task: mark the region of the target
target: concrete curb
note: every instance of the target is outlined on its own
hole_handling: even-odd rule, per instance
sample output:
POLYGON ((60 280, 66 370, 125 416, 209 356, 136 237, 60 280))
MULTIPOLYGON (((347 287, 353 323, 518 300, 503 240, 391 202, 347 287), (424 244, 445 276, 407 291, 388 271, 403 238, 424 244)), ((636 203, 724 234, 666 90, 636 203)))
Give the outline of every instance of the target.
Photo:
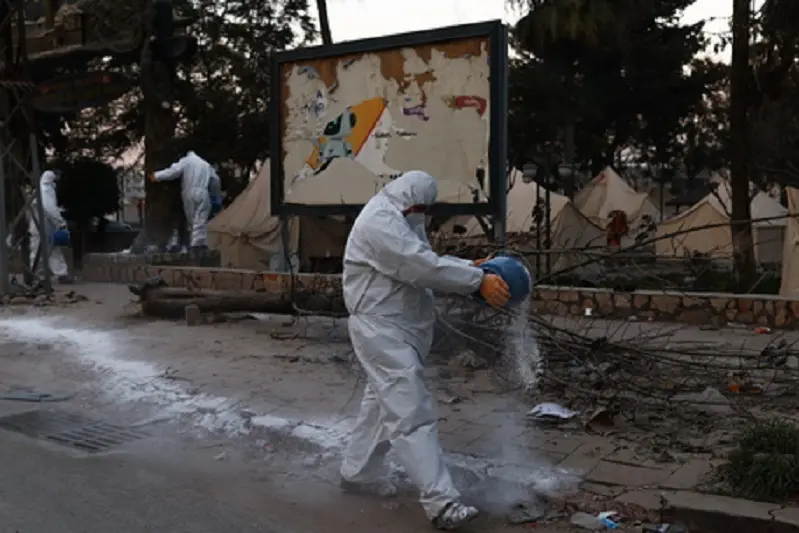
POLYGON ((722 496, 685 491, 667 491, 643 490, 628 493, 618 497, 617 501, 635 504, 652 511, 660 512, 663 521, 667 523, 682 523, 690 532, 713 533, 751 532, 756 533, 799 533, 799 508, 722 496))

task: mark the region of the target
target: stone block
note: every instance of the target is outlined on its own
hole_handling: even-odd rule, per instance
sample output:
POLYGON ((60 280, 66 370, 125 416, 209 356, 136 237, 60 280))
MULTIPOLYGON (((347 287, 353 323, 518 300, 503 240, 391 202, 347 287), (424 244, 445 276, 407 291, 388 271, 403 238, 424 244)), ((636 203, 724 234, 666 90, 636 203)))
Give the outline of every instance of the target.
POLYGON ((175 270, 186 282, 188 288, 206 289, 210 289, 214 288, 215 276, 216 273, 210 270, 198 268, 195 269, 189 268, 177 269, 175 270))
POLYGON ((261 278, 260 274, 251 270, 241 270, 241 279, 239 280, 239 284, 240 290, 245 291, 250 291, 254 290, 255 284, 255 280, 261 278))
POLYGON ((213 289, 218 290, 226 290, 239 291, 243 289, 242 282, 242 272, 237 270, 226 270, 222 269, 212 275, 213 289))
POLYGON ((650 306, 654 310, 667 315, 673 315, 676 310, 680 305, 680 297, 675 295, 656 294, 651 296, 650 306))
POLYGON ((538 294, 540 299, 545 301, 549 301, 556 300, 558 296, 557 292, 553 290, 541 290, 538 294))
POLYGON ((613 304, 616 309, 622 309, 626 310, 632 308, 632 299, 630 295, 622 294, 613 294, 613 304))
POLYGON ((140 265, 136 265, 131 269, 133 270, 132 277, 132 281, 140 283, 144 282, 148 279, 146 267, 140 265))
POLYGON ((640 310, 648 308, 650 304, 650 295, 636 294, 633 299, 633 304, 635 309, 640 310))
POLYGON ((580 299, 580 295, 577 291, 573 290, 567 290, 559 292, 561 301, 570 303, 574 302, 578 302, 580 299))
POLYGON ((610 292, 598 292, 594 298, 596 302, 597 306, 597 311, 604 315, 610 314, 614 311, 613 298, 613 294, 610 292))
POLYGON ((774 325, 777 327, 782 327, 786 326, 789 322, 788 321, 789 317, 786 309, 781 309, 776 311, 774 319, 774 325))
POLYGON ((185 314, 185 321, 187 326, 196 326, 201 324, 202 320, 202 316, 199 307, 193 304, 191 305, 187 305, 184 310, 185 314))
POLYGON ((736 301, 736 305, 739 312, 748 312, 752 310, 753 306, 753 300, 745 298, 737 298, 736 301))
POLYGON ((728 298, 710 298, 710 305, 716 312, 721 313, 727 307, 730 302, 728 298))
POLYGON ((740 312, 736 315, 735 322, 743 324, 754 324, 754 314, 750 311, 744 311, 740 312))
POLYGON ((269 293, 276 294, 283 294, 283 285, 282 280, 283 274, 270 272, 268 273, 264 273, 262 278, 265 291, 269 293))
POLYGON ((688 296, 684 296, 682 299, 682 305, 684 308, 701 307, 705 302, 705 300, 696 297, 688 296))

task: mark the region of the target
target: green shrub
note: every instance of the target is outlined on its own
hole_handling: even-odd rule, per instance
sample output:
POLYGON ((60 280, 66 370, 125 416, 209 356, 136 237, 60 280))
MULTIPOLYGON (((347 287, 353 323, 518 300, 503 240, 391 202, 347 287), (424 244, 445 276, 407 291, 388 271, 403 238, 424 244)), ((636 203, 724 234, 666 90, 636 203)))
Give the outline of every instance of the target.
POLYGON ((721 469, 722 478, 737 495, 754 499, 771 501, 782 500, 799 495, 799 427, 790 422, 780 421, 756 424, 745 431, 742 435, 735 450, 730 453, 728 461, 721 469))

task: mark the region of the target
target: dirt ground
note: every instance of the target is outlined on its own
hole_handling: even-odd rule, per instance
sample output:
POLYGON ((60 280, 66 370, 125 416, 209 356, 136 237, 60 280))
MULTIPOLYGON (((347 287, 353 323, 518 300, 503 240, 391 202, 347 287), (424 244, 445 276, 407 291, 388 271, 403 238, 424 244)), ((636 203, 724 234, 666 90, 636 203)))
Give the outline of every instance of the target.
MULTIPOLYGON (((80 297, 58 296, 56 304, 5 306, 0 317, 0 333, 3 344, 0 389, 74 395, 68 407, 126 423, 158 427, 165 446, 154 448, 148 440, 126 451, 172 462, 179 456, 194 469, 222 472, 230 478, 230 495, 240 505, 269 510, 277 522, 312 531, 379 530, 398 533, 427 527, 423 515, 410 494, 390 503, 342 495, 336 485, 337 454, 358 408, 363 381, 348 344, 345 322, 332 319, 242 318, 198 326, 139 317, 126 286, 82 284, 72 287, 80 297)), ((503 370, 465 367, 462 359, 433 358, 428 373, 440 404, 442 445, 466 462, 473 455, 499 460, 516 468, 544 468, 556 473, 556 465, 579 452, 580 446, 606 446, 611 464, 666 471, 664 466, 719 459, 748 419, 776 412, 791 412, 797 368, 793 335, 760 335, 738 327, 717 331, 644 323, 555 319, 541 326, 539 336, 549 358, 535 393, 522 393, 503 370), (549 432, 530 428, 525 412, 540 401, 555 401, 583 413, 549 432), (732 380, 758 383, 762 390, 756 394, 731 396, 727 389, 732 380), (723 398, 705 394, 708 386, 723 393, 723 398)), ((614 479, 594 484, 596 492, 579 496, 585 501, 604 502, 627 481, 614 479)), ((501 532, 534 526, 509 526, 501 512, 492 512, 472 529, 501 532)), ((571 530, 555 511, 552 524, 536 523, 535 530, 555 533, 571 530)), ((492 485, 482 487, 478 497, 491 499, 492 485)), ((19 406, 0 401, 0 414, 19 406)), ((494 501, 506 503, 514 496, 495 495, 494 501)), ((481 356, 486 351, 475 345, 470 348, 481 356)))

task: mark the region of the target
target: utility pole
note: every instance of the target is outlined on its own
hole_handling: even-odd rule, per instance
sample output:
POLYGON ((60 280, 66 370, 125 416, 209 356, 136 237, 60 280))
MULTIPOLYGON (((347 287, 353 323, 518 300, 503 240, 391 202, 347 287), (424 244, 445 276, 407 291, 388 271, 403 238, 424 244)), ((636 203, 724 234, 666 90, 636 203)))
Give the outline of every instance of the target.
POLYGON ((756 275, 756 271, 751 222, 750 201, 749 150, 747 117, 750 98, 750 35, 751 13, 750 0, 733 0, 733 13, 732 30, 733 34, 730 94, 731 103, 730 112, 730 137, 732 146, 730 183, 732 200, 731 213, 732 222, 731 227, 735 273, 739 292, 751 291, 756 275))
POLYGON ((319 17, 320 29, 323 45, 329 46, 333 44, 328 12, 327 7, 327 0, 316 0, 317 9, 319 17))

